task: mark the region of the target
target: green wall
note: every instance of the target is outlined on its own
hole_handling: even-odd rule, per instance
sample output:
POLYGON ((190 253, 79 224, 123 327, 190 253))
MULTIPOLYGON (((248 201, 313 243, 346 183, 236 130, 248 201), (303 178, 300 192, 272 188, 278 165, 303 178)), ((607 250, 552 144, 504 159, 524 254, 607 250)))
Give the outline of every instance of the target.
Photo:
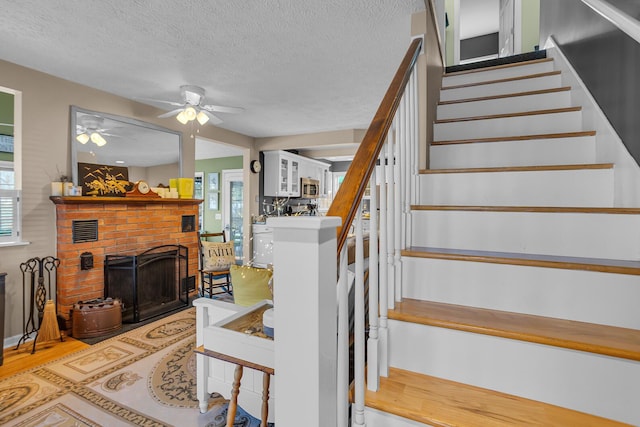
MULTIPOLYGON (((0 91, 0 123, 14 123, 14 95, 0 91)), ((14 128, 11 126, 0 126, 0 135, 6 135, 13 136, 14 132, 14 128)), ((6 161, 13 162, 13 153, 7 152, 0 152, 0 161, 6 161)))
POLYGON ((522 0, 522 28, 521 32, 522 36, 522 44, 521 48, 523 53, 535 51, 535 46, 539 44, 540 2, 539 0, 522 0))
MULTIPOLYGON (((15 95, 3 92, 0 92, 0 123, 14 123, 14 96, 15 95)), ((0 134, 5 135, 13 135, 13 126, 0 126, 0 134)))
POLYGON ((204 201, 202 205, 204 209, 203 230, 207 232, 217 232, 222 230, 222 219, 216 219, 216 214, 221 215, 222 201, 222 195, 221 190, 218 194, 218 204, 219 210, 213 210, 209 209, 209 197, 208 174, 214 172, 219 173, 219 189, 222 190, 222 171, 230 169, 243 169, 243 156, 233 156, 235 157, 216 158, 201 160, 196 160, 195 165, 196 172, 203 172, 204 201))

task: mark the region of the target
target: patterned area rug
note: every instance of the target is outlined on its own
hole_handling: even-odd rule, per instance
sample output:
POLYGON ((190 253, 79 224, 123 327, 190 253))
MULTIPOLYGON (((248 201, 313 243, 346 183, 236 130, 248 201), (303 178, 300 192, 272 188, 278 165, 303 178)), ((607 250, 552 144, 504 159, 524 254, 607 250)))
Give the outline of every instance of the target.
MULTIPOLYGON (((220 394, 214 394, 210 400, 210 411, 200 415, 196 397, 195 356, 192 350, 195 346, 195 309, 191 308, 97 344, 89 348, 0 381, 0 426, 121 426, 128 425, 161 426, 197 426, 216 427, 225 425, 227 402, 220 394)), ((258 427, 260 422, 239 407, 234 427, 258 427)))

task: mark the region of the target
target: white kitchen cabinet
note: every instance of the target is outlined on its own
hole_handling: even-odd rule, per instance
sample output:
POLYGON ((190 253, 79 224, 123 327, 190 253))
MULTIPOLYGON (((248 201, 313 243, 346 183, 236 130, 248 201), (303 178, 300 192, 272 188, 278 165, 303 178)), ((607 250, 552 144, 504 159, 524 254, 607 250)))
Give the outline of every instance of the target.
POLYGON ((264 151, 264 196, 277 197, 300 197, 300 178, 310 178, 318 180, 320 184, 319 196, 322 197, 326 196, 330 187, 330 164, 329 164, 284 151, 264 151))
POLYGON ((323 165, 320 170, 320 191, 319 193, 320 197, 327 197, 329 192, 331 189, 331 176, 330 169, 329 165, 323 165))
POLYGON ((273 152, 264 152, 265 167, 264 168, 264 195, 274 197, 300 197, 300 161, 296 155, 280 151, 273 152))
POLYGON ((312 159, 303 157, 301 160, 301 177, 314 179, 319 181, 320 185, 318 196, 321 197, 326 197, 330 188, 330 177, 329 172, 330 168, 329 164, 312 159))

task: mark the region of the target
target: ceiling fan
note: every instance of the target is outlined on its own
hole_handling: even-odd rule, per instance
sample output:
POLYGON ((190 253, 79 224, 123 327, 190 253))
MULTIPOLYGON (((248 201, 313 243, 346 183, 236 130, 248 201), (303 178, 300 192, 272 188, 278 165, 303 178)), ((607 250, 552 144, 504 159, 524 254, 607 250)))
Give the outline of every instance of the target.
POLYGON ((76 134, 77 132, 76 140, 82 144, 86 144, 90 140, 100 147, 105 145, 107 142, 104 138, 104 136, 116 136, 111 134, 105 133, 107 129, 102 128, 104 118, 100 116, 92 115, 87 114, 79 117, 79 122, 76 126, 76 134))
POLYGON ((214 112, 229 113, 239 113, 245 110, 239 107, 234 107, 204 104, 205 89, 201 87, 192 85, 184 85, 180 87, 180 94, 183 102, 178 102, 162 100, 149 99, 149 101, 163 103, 179 107, 157 117, 164 118, 174 116, 183 124, 196 120, 202 125, 210 121, 214 124, 218 124, 224 121, 212 113, 214 112))

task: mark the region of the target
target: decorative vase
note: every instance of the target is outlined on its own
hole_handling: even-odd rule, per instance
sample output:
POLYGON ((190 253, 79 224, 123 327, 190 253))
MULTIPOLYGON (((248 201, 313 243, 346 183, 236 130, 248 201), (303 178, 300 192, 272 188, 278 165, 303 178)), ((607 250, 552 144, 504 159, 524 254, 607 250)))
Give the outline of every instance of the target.
POLYGON ((177 180, 179 197, 185 199, 189 199, 193 197, 194 182, 193 178, 178 178, 177 180))
POLYGON ((63 182, 51 182, 51 196, 62 196, 63 194, 63 182))

